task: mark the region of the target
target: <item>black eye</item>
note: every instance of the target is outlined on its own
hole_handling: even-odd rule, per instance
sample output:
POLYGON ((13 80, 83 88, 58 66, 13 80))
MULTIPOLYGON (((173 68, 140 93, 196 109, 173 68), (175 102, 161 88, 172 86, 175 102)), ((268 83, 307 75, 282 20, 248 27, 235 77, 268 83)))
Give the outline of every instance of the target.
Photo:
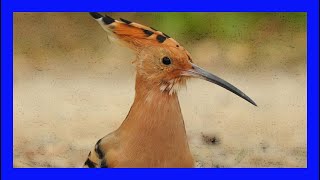
POLYGON ((171 63, 171 59, 167 57, 163 57, 162 59, 162 63, 166 65, 170 65, 171 63))

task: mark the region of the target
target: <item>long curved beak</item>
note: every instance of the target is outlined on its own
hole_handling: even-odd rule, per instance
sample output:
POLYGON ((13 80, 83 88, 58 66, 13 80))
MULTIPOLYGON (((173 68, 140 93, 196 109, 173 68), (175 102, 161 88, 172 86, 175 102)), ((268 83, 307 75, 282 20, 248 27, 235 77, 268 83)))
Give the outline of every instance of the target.
POLYGON ((255 102, 245 94, 237 88, 231 84, 224 80, 210 73, 194 64, 192 64, 192 69, 185 71, 181 74, 183 75, 191 77, 195 77, 200 78, 218 85, 232 92, 240 97, 244 99, 255 106, 257 106, 255 102))

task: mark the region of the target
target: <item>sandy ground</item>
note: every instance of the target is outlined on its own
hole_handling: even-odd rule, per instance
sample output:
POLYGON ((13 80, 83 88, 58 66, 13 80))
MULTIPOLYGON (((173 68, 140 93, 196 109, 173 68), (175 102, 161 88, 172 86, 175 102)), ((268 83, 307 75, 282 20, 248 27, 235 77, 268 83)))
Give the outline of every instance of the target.
MULTIPOLYGON (((246 102, 221 88, 200 80, 191 80, 187 86, 187 90, 182 89, 179 96, 192 151, 196 159, 206 167, 306 167, 306 142, 305 75, 270 73, 263 72, 258 77, 248 73, 236 74, 232 76, 224 74, 223 77, 240 87, 258 103, 258 107, 252 106, 246 102)), ((134 73, 131 69, 127 76, 119 80, 120 69, 115 69, 111 75, 105 74, 101 75, 92 73, 74 77, 66 72, 59 77, 52 76, 48 71, 34 71, 23 77, 15 76, 14 97, 14 161, 16 166, 45 167, 76 167, 81 165, 97 139, 117 128, 125 117, 133 100, 134 94, 134 73)))
MULTIPOLYGON (((191 149, 195 158, 204 167, 306 167, 306 78, 305 65, 287 68, 286 59, 305 58, 305 51, 294 57, 290 52, 297 51, 286 47, 281 49, 282 44, 275 42, 275 46, 259 53, 259 58, 271 60, 256 66, 251 66, 245 70, 236 68, 227 63, 220 63, 220 59, 225 58, 227 62, 235 62, 241 65, 247 58, 248 54, 246 45, 231 44, 227 47, 220 47, 207 41, 198 43, 190 50, 197 64, 227 80, 242 90, 258 103, 258 107, 253 106, 222 88, 201 80, 190 80, 185 89, 180 90, 179 97, 191 149), (284 61, 276 69, 272 64, 277 61, 284 61)), ((51 55, 52 50, 56 47, 42 46, 36 51, 20 51, 19 46, 15 48, 14 61, 14 167, 80 167, 97 140, 117 128, 126 116, 133 101, 134 93, 134 67, 129 63, 133 58, 132 54, 124 48, 109 44, 105 38, 96 43, 106 49, 79 47, 65 54, 51 55)), ((287 42, 296 45, 305 42, 304 36, 287 42)), ((16 37, 25 37, 24 31, 16 31, 16 37)), ((31 37, 26 43, 34 41, 31 37)), ((20 38, 16 38, 14 42, 18 42, 20 38)), ((16 16, 15 21, 20 21, 16 16)))

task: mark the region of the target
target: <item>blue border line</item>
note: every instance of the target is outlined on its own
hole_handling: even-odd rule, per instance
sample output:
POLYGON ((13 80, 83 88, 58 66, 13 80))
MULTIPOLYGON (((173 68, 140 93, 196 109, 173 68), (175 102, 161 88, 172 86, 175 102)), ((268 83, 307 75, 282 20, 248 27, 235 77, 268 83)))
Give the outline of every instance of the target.
MULTIPOLYGON (((319 6, 319 1, 316 6, 311 7, 307 14, 307 49, 307 89, 307 115, 308 121, 307 127, 308 151, 307 155, 308 163, 308 169, 319 173, 319 10, 317 9, 319 6)), ((317 174, 318 178, 319 180, 319 174, 317 174)))
POLYGON ((35 0, 29 1, 16 0, 14 1, 1 1, 2 23, 1 46, 1 143, 2 147, 1 158, 1 177, 4 179, 57 179, 86 179, 95 177, 100 178, 151 178, 155 179, 172 178, 199 178, 246 179, 318 179, 319 157, 318 153, 319 151, 319 114, 318 110, 319 106, 319 41, 319 21, 319 1, 287 0, 242 1, 230 0, 212 3, 208 0, 200 2, 177 2, 173 3, 163 1, 157 2, 144 1, 127 3, 120 3, 115 1, 83 2, 73 0, 65 1, 60 0, 36 1, 35 0), (307 12, 308 40, 307 80, 308 86, 307 95, 308 139, 308 168, 291 168, 281 169, 277 168, 265 169, 261 168, 253 169, 248 168, 238 169, 227 168, 223 169, 88 169, 63 169, 59 168, 53 169, 48 168, 42 169, 29 168, 29 169, 13 168, 13 62, 13 12, 65 12, 71 12, 105 11, 116 12, 137 12, 141 11, 146 12, 162 12, 166 11, 183 12, 191 11, 196 12, 287 12, 307 12))

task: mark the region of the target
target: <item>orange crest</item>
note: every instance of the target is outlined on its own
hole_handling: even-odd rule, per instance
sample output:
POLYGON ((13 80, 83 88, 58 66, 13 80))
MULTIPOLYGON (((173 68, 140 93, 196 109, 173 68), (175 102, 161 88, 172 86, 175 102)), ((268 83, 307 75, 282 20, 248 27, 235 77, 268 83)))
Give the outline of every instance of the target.
POLYGON ((175 40, 164 33, 157 30, 153 28, 149 27, 133 22, 120 18, 121 21, 116 20, 108 16, 103 16, 98 13, 90 13, 92 17, 94 17, 99 23, 108 33, 109 37, 114 38, 123 42, 128 46, 134 50, 138 51, 142 48, 152 46, 174 47, 186 52, 190 58, 190 54, 175 40))

